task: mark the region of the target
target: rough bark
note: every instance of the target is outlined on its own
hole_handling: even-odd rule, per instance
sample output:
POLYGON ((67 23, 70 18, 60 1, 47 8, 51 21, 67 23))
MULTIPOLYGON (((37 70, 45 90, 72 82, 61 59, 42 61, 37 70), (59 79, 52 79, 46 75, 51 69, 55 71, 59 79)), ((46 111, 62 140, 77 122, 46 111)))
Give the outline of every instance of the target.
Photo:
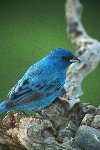
POLYGON ((65 99, 73 99, 77 101, 78 101, 78 97, 79 97, 83 94, 81 86, 83 79, 96 68, 100 60, 100 42, 90 37, 86 32, 82 24, 81 19, 82 6, 79 0, 67 0, 66 9, 66 10, 67 30, 70 38, 71 38, 72 43, 76 46, 77 51, 77 55, 78 55, 81 61, 80 65, 74 64, 72 64, 69 68, 67 77, 65 85, 66 94, 65 95, 65 99))
MULTIPOLYGON (((97 108, 88 104, 83 105, 79 103, 80 99, 79 98, 82 94, 82 90, 81 85, 83 80, 90 72, 94 70, 99 62, 100 58, 100 42, 88 36, 81 22, 81 16, 82 6, 78 0, 67 0, 65 7, 66 16, 67 24, 67 30, 72 42, 76 47, 81 63, 77 65, 78 64, 72 64, 69 68, 67 74, 67 78, 65 84, 65 90, 63 94, 49 107, 43 111, 43 113, 46 119, 41 120, 37 118, 30 116, 29 117, 22 114, 19 114, 13 111, 13 112, 8 113, 6 117, 0 122, 0 150, 22 150, 26 149, 31 150, 58 150, 56 149, 63 150, 78 150, 78 147, 73 146, 73 140, 80 125, 84 124, 92 127, 98 129, 100 128, 100 125, 97 118, 99 118, 100 114, 100 108, 97 108), (86 114, 91 114, 89 115, 86 114)), ((78 143, 77 141, 76 139, 76 143, 78 143)))

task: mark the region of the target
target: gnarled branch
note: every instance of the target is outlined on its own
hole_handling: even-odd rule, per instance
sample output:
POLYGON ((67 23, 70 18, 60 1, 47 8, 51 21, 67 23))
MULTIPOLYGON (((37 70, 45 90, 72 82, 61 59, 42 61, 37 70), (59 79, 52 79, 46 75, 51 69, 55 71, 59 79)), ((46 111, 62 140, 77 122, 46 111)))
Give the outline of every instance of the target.
MULTIPOLYGON (((86 32, 82 24, 81 19, 82 6, 79 0, 67 0, 67 2, 65 6, 66 12, 67 28, 68 33, 70 38, 71 38, 72 43, 76 46, 77 51, 77 55, 78 55, 81 61, 81 63, 79 64, 72 64, 69 68, 67 77, 65 85, 66 95, 65 93, 64 99, 73 100, 71 99, 78 101, 79 100, 78 98, 83 94, 81 86, 83 79, 90 73, 95 69, 100 61, 100 42, 90 37, 86 32)), ((71 104, 71 101, 70 102, 71 104)))

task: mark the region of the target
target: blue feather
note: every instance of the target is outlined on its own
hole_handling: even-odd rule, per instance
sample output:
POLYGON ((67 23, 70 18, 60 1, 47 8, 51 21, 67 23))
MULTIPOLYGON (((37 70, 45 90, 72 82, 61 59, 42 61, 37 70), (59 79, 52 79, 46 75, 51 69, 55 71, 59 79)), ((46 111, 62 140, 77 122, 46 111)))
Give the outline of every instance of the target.
POLYGON ((79 60, 78 58, 73 55, 70 51, 60 48, 53 50, 52 52, 41 60, 30 67, 24 75, 18 82, 11 90, 8 95, 8 100, 5 101, 0 104, 0 113, 6 112, 12 110, 40 110, 50 105, 56 98, 61 92, 64 86, 64 84, 66 77, 66 68, 73 62, 69 60, 75 59, 73 60, 79 60))

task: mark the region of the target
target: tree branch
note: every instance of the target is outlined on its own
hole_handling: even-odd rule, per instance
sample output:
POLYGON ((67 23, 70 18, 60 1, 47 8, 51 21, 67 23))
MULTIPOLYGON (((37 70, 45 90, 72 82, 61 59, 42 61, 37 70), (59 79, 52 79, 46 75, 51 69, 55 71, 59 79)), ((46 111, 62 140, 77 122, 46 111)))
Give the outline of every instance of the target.
POLYGON ((79 0, 67 0, 67 2, 65 6, 66 13, 67 27, 68 34, 71 39, 72 43, 76 46, 77 50, 77 54, 79 57, 81 61, 81 63, 79 64, 72 64, 69 68, 67 77, 66 81, 65 86, 66 93, 64 99, 68 99, 72 100, 73 99, 77 101, 79 100, 78 98, 83 94, 81 86, 83 79, 96 68, 100 60, 100 42, 90 37, 86 32, 82 24, 81 19, 82 6, 79 0))

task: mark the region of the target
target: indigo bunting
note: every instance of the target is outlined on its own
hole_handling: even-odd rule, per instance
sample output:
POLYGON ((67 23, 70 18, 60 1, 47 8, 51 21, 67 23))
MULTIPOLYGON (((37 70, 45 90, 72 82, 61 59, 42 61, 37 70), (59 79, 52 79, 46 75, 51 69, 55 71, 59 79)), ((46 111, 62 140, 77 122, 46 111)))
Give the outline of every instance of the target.
POLYGON ((66 68, 72 63, 76 62, 80 62, 80 60, 76 57, 69 51, 65 49, 61 48, 56 48, 58 49, 55 49, 49 54, 41 60, 38 62, 34 64, 28 69, 24 75, 18 82, 11 90, 8 95, 7 100, 6 100, 0 104, 0 114, 11 110, 24 110, 22 111, 29 110, 27 111, 32 110, 38 111, 41 110, 46 107, 50 105, 60 94, 64 86, 64 84, 66 77, 66 68))

